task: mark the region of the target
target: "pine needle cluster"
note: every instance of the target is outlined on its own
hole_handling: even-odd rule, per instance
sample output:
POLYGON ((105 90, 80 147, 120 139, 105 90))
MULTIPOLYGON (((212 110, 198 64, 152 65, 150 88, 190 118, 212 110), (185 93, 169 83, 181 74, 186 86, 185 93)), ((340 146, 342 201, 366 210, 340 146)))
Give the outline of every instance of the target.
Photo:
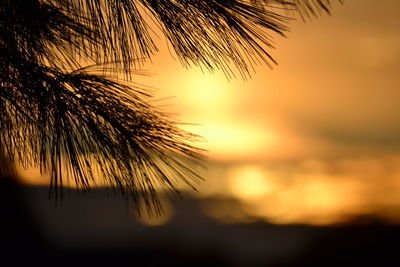
POLYGON ((96 177, 101 177, 105 183, 137 201, 144 201, 149 210, 159 211, 160 205, 156 188, 159 184, 168 190, 177 191, 177 183, 183 181, 191 186, 202 179, 193 165, 205 158, 202 150, 191 145, 198 137, 180 129, 173 119, 150 104, 151 94, 133 81, 141 61, 151 58, 158 50, 148 22, 149 18, 160 28, 183 65, 201 65, 211 70, 221 69, 229 76, 235 75, 232 67, 242 75, 247 75, 255 64, 262 62, 272 65, 275 61, 267 49, 273 46, 271 34, 283 35, 288 29, 288 16, 282 15, 281 11, 298 12, 304 17, 317 15, 321 12, 329 12, 330 0, 108 0, 1 0, 0 8, 0 151, 13 162, 28 167, 39 167, 42 172, 50 174, 52 192, 58 197, 65 184, 72 180, 80 189, 89 190, 96 177), (116 73, 123 73, 124 80, 118 79, 116 73), (82 62, 93 62, 91 67, 82 62))

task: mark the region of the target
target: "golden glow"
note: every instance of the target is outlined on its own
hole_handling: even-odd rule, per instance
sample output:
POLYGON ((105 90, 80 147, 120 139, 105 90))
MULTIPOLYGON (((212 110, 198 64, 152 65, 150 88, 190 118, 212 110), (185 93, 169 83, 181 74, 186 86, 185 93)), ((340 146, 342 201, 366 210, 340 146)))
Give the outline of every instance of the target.
POLYGON ((271 133, 259 126, 243 122, 227 121, 220 120, 222 121, 209 121, 204 125, 186 125, 182 128, 200 135, 204 137, 206 140, 204 147, 208 149, 211 157, 219 159, 240 158, 246 155, 256 156, 261 155, 268 149, 277 143, 277 137, 271 133))
MULTIPOLYGON (((346 1, 344 6, 335 10, 333 17, 323 18, 314 23, 293 23, 288 40, 276 39, 277 50, 272 52, 280 64, 272 71, 264 66, 257 66, 257 72, 250 80, 243 82, 239 78, 228 82, 222 72, 204 73, 198 68, 186 69, 172 59, 165 44, 160 44, 161 52, 152 59, 154 64, 144 68, 157 75, 138 77, 136 82, 161 89, 155 99, 172 96, 176 97, 161 103, 167 105, 166 111, 178 114, 176 119, 185 123, 193 123, 198 125, 183 125, 184 129, 204 136, 207 141, 200 145, 209 150, 210 162, 209 171, 202 174, 206 181, 199 186, 199 198, 220 198, 221 201, 202 203, 202 209, 206 215, 224 222, 244 222, 256 219, 279 223, 302 223, 320 225, 342 222, 354 216, 366 214, 376 214, 394 222, 400 222, 398 210, 400 203, 400 155, 399 136, 400 92, 399 88, 400 37, 400 22, 397 18, 399 0, 377 7, 375 0, 346 1)), ((48 184, 48 178, 40 178, 36 170, 20 171, 20 180, 27 184, 48 184)), ((142 219, 144 224, 160 224, 153 221, 170 219, 161 218, 142 219)))
MULTIPOLYGON (((25 168, 20 165, 17 165, 17 178, 20 183, 24 185, 49 186, 51 178, 49 173, 44 172, 42 175, 39 167, 31 167, 25 168)), ((92 168, 91 171, 93 175, 92 179, 87 181, 88 184, 93 187, 106 187, 110 185, 105 180, 100 172, 98 168, 92 168)), ((65 167, 70 166, 65 162, 61 170, 61 177, 63 181, 63 186, 74 188, 78 187, 75 180, 71 178, 71 170, 65 167)), ((96 166, 96 161, 94 157, 89 155, 85 155, 80 157, 85 157, 87 161, 94 163, 93 166, 96 166)))
POLYGON ((190 109, 195 109, 208 114, 212 113, 214 115, 218 112, 222 112, 226 110, 232 97, 232 88, 226 78, 208 73, 203 73, 196 69, 192 71, 189 71, 187 76, 183 78, 180 84, 180 93, 181 101, 188 105, 190 109))
POLYGON ((237 168, 231 171, 229 189, 234 196, 241 199, 245 200, 250 200, 257 199, 264 196, 272 191, 273 187, 267 179, 266 175, 261 169, 254 166, 248 166, 244 167, 237 168))
POLYGON ((21 166, 17 166, 18 182, 19 182, 24 185, 26 185, 33 186, 31 185, 38 186, 49 185, 50 179, 50 177, 46 176, 42 176, 39 169, 37 168, 28 168, 26 169, 21 166))
POLYGON ((400 202, 400 179, 399 156, 380 158, 357 158, 331 161, 309 160, 282 164, 270 162, 270 166, 262 164, 246 164, 233 167, 228 166, 223 169, 215 169, 215 174, 210 176, 209 181, 200 189, 209 193, 199 195, 207 200, 203 209, 206 215, 226 223, 258 219, 273 223, 284 224, 301 223, 315 225, 326 225, 344 222, 361 215, 377 215, 391 222, 400 222, 400 217, 396 209, 388 208, 398 206, 400 202), (216 199, 220 200, 212 202, 206 199, 216 199))

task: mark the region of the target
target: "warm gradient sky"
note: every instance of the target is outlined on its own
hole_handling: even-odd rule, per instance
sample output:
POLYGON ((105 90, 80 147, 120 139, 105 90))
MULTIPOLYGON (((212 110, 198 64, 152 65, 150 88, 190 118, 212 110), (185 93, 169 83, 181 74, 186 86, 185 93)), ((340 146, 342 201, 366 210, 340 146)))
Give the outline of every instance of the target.
MULTIPOLYGON (((202 145, 209 149, 210 168, 204 175, 207 180, 200 189, 200 196, 231 196, 242 203, 245 211, 238 215, 238 206, 226 212, 231 216, 247 214, 280 223, 302 222, 320 224, 342 221, 343 216, 377 213, 400 222, 400 216, 396 215, 400 204, 400 84, 400 0, 348 0, 344 5, 334 4, 332 17, 326 16, 310 22, 293 21, 287 38, 275 38, 277 50, 271 52, 280 64, 272 70, 260 64, 250 79, 245 81, 239 77, 228 82, 222 72, 204 73, 198 68, 184 69, 171 55, 165 42, 160 41, 160 53, 143 67, 155 75, 139 78, 138 82, 157 88, 156 99, 173 96, 173 98, 153 102, 169 112, 176 113, 176 118, 182 122, 199 124, 185 128, 204 136, 208 141, 202 145)), ((218 211, 213 213, 214 204, 205 208, 206 212, 220 216, 225 206, 217 207, 218 211)))
POLYGON ((235 197, 242 205, 242 215, 237 206, 211 204, 205 207, 206 211, 224 221, 224 211, 228 218, 244 218, 243 214, 258 216, 277 223, 300 222, 319 224, 339 222, 354 216, 365 214, 378 214, 392 221, 399 222, 398 209, 400 205, 400 107, 400 21, 398 17, 400 2, 396 0, 351 0, 342 5, 334 5, 333 14, 311 22, 293 21, 288 38, 276 38, 276 49, 272 53, 280 63, 272 71, 266 66, 259 66, 250 80, 244 81, 240 78, 228 82, 222 73, 204 74, 198 69, 185 70, 172 60, 166 48, 155 58, 149 70, 158 74, 154 77, 148 78, 147 82, 160 89, 160 97, 173 95, 177 98, 164 101, 173 105, 168 108, 177 112, 181 121, 199 123, 200 125, 187 128, 207 137, 210 159, 224 162, 224 167, 211 166, 205 174, 207 181, 200 191, 202 195, 235 197))
POLYGON ((177 97, 161 103, 172 105, 167 108, 178 112, 180 121, 202 124, 189 128, 207 137, 211 158, 230 159, 264 158, 268 159, 283 158, 296 158, 308 156, 342 156, 346 155, 396 152, 400 144, 400 122, 398 101, 400 94, 400 77, 399 73, 400 61, 400 21, 398 17, 400 2, 395 0, 374 1, 370 0, 350 0, 343 6, 338 4, 334 5, 332 17, 326 16, 320 19, 305 23, 298 21, 291 22, 292 32, 288 33, 288 39, 276 37, 276 49, 271 52, 280 63, 272 71, 266 65, 258 67, 250 80, 244 82, 240 77, 228 82, 221 72, 203 74, 199 68, 186 70, 173 60, 166 46, 162 46, 159 55, 153 58, 153 63, 144 67, 156 75, 143 80, 144 83, 161 89, 156 97, 173 96, 177 97))

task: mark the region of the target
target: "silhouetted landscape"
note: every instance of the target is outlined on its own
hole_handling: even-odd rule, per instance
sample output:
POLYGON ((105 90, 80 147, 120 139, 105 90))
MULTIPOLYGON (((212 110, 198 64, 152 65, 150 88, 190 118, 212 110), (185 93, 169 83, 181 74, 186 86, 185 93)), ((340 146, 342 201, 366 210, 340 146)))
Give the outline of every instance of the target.
POLYGON ((223 224, 204 215, 199 207, 199 200, 186 196, 184 201, 176 200, 174 216, 167 224, 158 226, 147 226, 138 222, 127 209, 123 199, 110 196, 107 189, 95 189, 90 194, 83 196, 72 190, 63 202, 62 207, 57 207, 45 197, 49 188, 39 187, 19 187, 21 197, 10 210, 4 211, 3 214, 13 214, 12 221, 2 220, 2 233, 6 235, 6 241, 14 240, 19 242, 2 242, 3 259, 10 259, 16 263, 65 266, 75 265, 104 266, 241 266, 360 266, 365 265, 386 266, 398 266, 397 244, 400 239, 400 226, 394 225, 373 216, 359 218, 341 225, 322 227, 299 225, 276 225, 263 222, 257 222, 246 224, 223 224))
POLYGON ((207 0, 162 0, 0 0, 0 266, 231 266, 235 267, 322 266, 400 266, 398 247, 400 240, 400 52, 400 1, 396 0, 207 0))

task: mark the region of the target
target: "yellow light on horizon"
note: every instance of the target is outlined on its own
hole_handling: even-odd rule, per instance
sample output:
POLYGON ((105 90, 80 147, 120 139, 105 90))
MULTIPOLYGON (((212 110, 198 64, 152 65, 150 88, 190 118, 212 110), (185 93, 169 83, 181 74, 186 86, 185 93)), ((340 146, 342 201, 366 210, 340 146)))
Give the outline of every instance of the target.
POLYGON ((253 158, 265 154, 267 150, 278 144, 278 137, 273 133, 262 127, 255 125, 239 121, 235 122, 225 121, 221 119, 221 121, 216 120, 207 122, 203 125, 185 125, 182 127, 186 130, 197 134, 205 138, 206 142, 203 146, 209 150, 210 158, 227 160, 235 158, 253 158))
POLYGON ((245 201, 248 200, 252 200, 263 197, 267 194, 273 191, 273 187, 271 183, 267 179, 265 172, 261 169, 255 166, 247 166, 245 167, 241 167, 232 171, 230 177, 229 190, 232 194, 241 199, 245 201))
POLYGON ((17 173, 17 181, 22 184, 24 185, 31 186, 48 186, 50 183, 50 177, 47 175, 42 175, 40 172, 39 168, 31 168, 33 167, 24 168, 21 166, 17 165, 16 169, 17 173))

